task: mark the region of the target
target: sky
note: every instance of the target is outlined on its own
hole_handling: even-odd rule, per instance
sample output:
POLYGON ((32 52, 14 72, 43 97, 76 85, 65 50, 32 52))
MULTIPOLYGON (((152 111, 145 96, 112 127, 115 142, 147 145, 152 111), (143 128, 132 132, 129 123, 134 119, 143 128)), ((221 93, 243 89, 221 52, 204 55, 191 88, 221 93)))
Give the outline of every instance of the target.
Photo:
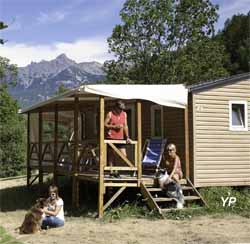
MULTIPOLYGON (((110 36, 115 25, 120 23, 120 18, 119 13, 125 0, 0 0, 0 21, 3 21, 9 25, 7 29, 0 31, 0 37, 8 41, 5 44, 0 46, 0 56, 6 57, 10 59, 10 63, 16 64, 20 67, 25 66, 32 62, 38 62, 42 60, 49 60, 53 59, 62 53, 64 53, 70 58, 78 62, 82 62, 97 61, 103 63, 105 60, 114 58, 108 51, 107 38, 110 36)), ((250 9, 250 0, 209 0, 214 4, 219 4, 219 19, 215 29, 222 29, 226 20, 235 14, 243 13, 246 14, 250 9)))

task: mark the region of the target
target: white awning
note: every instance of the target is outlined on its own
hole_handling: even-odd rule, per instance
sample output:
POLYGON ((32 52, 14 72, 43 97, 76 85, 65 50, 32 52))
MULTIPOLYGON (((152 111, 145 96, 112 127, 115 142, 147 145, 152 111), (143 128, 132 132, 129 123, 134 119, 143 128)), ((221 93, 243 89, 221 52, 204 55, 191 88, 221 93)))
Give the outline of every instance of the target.
POLYGON ((86 93, 90 93, 104 96, 122 99, 139 99, 151 101, 160 105, 168 106, 173 107, 178 107, 182 108, 186 107, 187 103, 187 99, 188 91, 183 84, 179 85, 87 85, 82 88, 86 93))
POLYGON ((91 100, 94 97, 102 96, 117 99, 123 99, 128 100, 133 99, 137 99, 150 101, 160 105, 172 107, 183 108, 187 107, 188 94, 188 90, 185 86, 181 84, 175 85, 111 85, 107 84, 103 85, 95 84, 97 85, 87 85, 81 86, 65 93, 61 95, 51 98, 47 100, 31 106, 22 110, 21 109, 21 113, 25 113, 34 109, 48 105, 57 101, 69 101, 69 99, 73 99, 72 97, 75 95, 81 95, 81 98, 85 100, 91 100), (83 95, 88 94, 85 99, 83 95), (90 94, 93 94, 92 98, 91 98, 90 94))

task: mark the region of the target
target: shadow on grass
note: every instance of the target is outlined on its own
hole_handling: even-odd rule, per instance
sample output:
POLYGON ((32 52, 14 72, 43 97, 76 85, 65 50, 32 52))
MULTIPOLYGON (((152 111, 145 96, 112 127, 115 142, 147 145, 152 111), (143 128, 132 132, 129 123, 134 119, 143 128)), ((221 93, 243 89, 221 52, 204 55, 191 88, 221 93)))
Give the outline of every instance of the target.
MULTIPOLYGON (((64 201, 65 216, 95 216, 97 208, 97 196, 98 192, 97 190, 97 186, 89 183, 88 184, 80 183, 80 208, 76 208, 72 207, 72 185, 70 179, 62 177, 60 176, 58 185, 59 187, 59 195, 64 201)), ((48 187, 52 183, 51 179, 47 179, 47 181, 43 185, 39 194, 39 189, 38 184, 32 185, 29 189, 25 186, 19 186, 2 189, 0 191, 0 211, 4 212, 20 210, 28 210, 35 203, 37 198, 42 197, 48 197, 47 191, 48 187)))
MULTIPOLYGON (((98 184, 89 182, 80 182, 79 192, 80 202, 80 207, 76 208, 72 206, 72 183, 70 178, 66 177, 59 177, 58 181, 59 193, 60 197, 64 200, 64 204, 65 216, 70 217, 91 217, 89 218, 97 217, 98 201, 98 184)), ((38 183, 29 188, 25 186, 19 186, 3 189, 0 190, 0 211, 4 212, 20 210, 28 210, 35 202, 37 198, 42 197, 48 197, 47 192, 48 186, 53 183, 49 177, 44 184, 43 184, 39 195, 39 190, 38 183)), ((138 189, 126 189, 124 193, 120 196, 118 198, 107 211, 110 215, 119 216, 123 216, 124 208, 121 212, 121 206, 126 205, 135 201, 135 197, 138 193, 138 189)), ((111 192, 107 192, 107 196, 105 196, 105 202, 118 190, 113 188, 111 192)), ((129 208, 125 215, 129 215, 128 213, 134 212, 129 208)), ((132 215, 137 215, 141 210, 136 209, 137 214, 133 213, 132 215)), ((145 213, 141 214, 145 216, 145 213)))
POLYGON ((31 206, 39 196, 38 191, 38 189, 33 188, 29 189, 25 186, 16 186, 18 187, 13 187, 0 190, 0 210, 3 212, 7 211, 26 210, 30 208, 31 206))

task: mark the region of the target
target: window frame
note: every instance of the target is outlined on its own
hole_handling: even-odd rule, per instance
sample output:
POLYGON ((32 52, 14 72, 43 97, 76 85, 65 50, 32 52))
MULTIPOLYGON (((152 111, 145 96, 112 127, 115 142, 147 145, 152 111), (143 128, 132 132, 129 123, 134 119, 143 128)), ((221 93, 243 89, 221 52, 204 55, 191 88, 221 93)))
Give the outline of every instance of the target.
POLYGON ((152 105, 150 109, 151 119, 151 137, 154 138, 163 138, 163 126, 164 128, 163 123, 163 106, 162 106, 155 104, 156 105, 152 105), (155 111, 158 111, 156 110, 160 110, 161 114, 161 134, 160 136, 156 136, 155 133, 155 111))
POLYGON ((128 110, 131 110, 131 128, 128 128, 129 132, 129 134, 130 138, 134 139, 135 137, 135 105, 133 104, 126 104, 126 106, 125 113, 127 109, 128 110))
POLYGON ((82 141, 86 139, 86 120, 87 122, 86 117, 86 112, 81 112, 80 115, 81 132, 81 139, 82 141))
POLYGON ((229 101, 229 130, 232 131, 248 131, 248 106, 247 101, 239 100, 237 101, 229 101), (244 105, 244 125, 246 126, 242 127, 244 126, 235 126, 231 123, 233 122, 232 119, 232 106, 235 104, 244 105))
POLYGON ((96 112, 98 111, 94 112, 92 116, 93 116, 93 122, 94 120, 93 126, 93 130, 94 136, 97 136, 98 134, 98 125, 99 121, 98 116, 98 112, 96 112))

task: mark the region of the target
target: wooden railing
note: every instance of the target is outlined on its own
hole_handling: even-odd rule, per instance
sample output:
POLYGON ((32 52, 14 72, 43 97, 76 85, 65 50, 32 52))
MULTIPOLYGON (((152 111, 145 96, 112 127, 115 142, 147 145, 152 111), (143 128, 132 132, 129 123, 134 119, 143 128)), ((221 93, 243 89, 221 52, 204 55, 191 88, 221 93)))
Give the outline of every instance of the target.
POLYGON ((104 170, 124 171, 137 171, 138 169, 138 156, 137 158, 138 150, 138 145, 137 141, 131 141, 130 145, 126 143, 126 140, 104 140, 105 150, 105 155, 104 170), (107 160, 108 146, 110 146, 110 147, 116 155, 118 155, 120 159, 122 159, 124 166, 109 166, 107 160), (116 144, 121 144, 134 146, 134 157, 132 161, 127 158, 116 146, 116 144))
MULTIPOLYGON (((138 160, 138 142, 133 140, 128 145, 125 140, 104 140, 104 154, 103 171, 120 171, 122 172, 127 171, 137 172, 140 171, 140 160, 138 160), (127 145, 128 148, 133 146, 132 155, 132 159, 127 157, 117 148, 116 144, 122 144, 127 145), (108 165, 108 150, 113 150, 113 153, 119 157, 120 161, 119 165, 114 165, 112 166, 108 165)), ((96 156, 96 160, 97 164, 95 168, 98 170, 99 159, 97 151, 100 150, 98 146, 95 147, 93 143, 89 143, 84 141, 79 143, 79 147, 77 159, 77 172, 81 172, 85 167, 86 169, 94 165, 85 165, 81 163, 84 162, 91 156, 90 153, 92 153, 92 157, 96 156), (93 149, 95 148, 96 155, 93 155, 93 149)), ((62 159, 65 158, 68 163, 73 163, 73 152, 74 142, 59 140, 57 144, 57 154, 56 159, 57 163, 62 163, 62 159)), ((42 144, 41 161, 41 165, 43 165, 43 161, 55 163, 54 150, 54 141, 43 141, 42 144)), ((30 145, 29 159, 33 161, 39 161, 39 142, 31 142, 30 145)), ((137 179, 139 174, 136 173, 137 179)))

